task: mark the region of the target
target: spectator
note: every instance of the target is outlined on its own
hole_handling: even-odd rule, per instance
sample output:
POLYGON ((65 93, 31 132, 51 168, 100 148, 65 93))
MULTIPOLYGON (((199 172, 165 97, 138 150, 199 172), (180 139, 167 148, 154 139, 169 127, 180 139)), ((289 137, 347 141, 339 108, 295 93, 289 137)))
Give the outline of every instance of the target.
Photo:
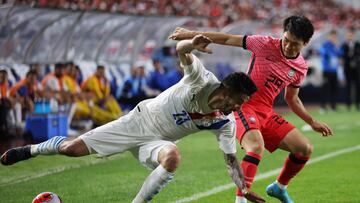
POLYGON ((139 73, 138 80, 139 86, 138 84, 137 96, 140 102, 141 101, 150 98, 156 97, 159 93, 160 95, 160 91, 153 89, 148 85, 148 79, 145 68, 144 66, 139 66, 138 69, 139 73))
POLYGON ((83 91, 92 93, 92 97, 94 104, 100 106, 100 108, 107 112, 102 115, 104 116, 99 116, 96 121, 99 124, 103 124, 116 119, 122 115, 122 112, 119 105, 114 98, 110 93, 110 84, 105 75, 105 67, 102 65, 98 65, 95 74, 91 76, 87 79, 81 84, 81 88, 83 91))
POLYGON ((0 66, 0 97, 1 99, 6 98, 10 97, 9 96, 9 86, 8 75, 7 71, 5 67, 0 66))
POLYGON ((326 110, 326 102, 330 102, 331 109, 335 111, 336 107, 338 88, 338 78, 337 73, 340 65, 339 62, 339 57, 342 55, 340 47, 338 47, 338 39, 336 30, 331 30, 331 31, 328 37, 328 40, 323 43, 319 51, 320 53, 322 63, 323 77, 324 79, 322 87, 322 92, 321 111, 326 110))
POLYGON ((355 103, 356 108, 360 111, 360 43, 359 41, 355 41, 355 30, 351 29, 350 29, 347 34, 347 39, 343 45, 342 44, 343 55, 344 69, 346 81, 346 103, 349 110, 351 109, 352 101, 352 96, 354 96, 355 100, 354 104, 355 103))
POLYGON ((4 67, 0 67, 0 135, 9 135, 8 116, 11 109, 11 102, 9 98, 9 88, 8 75, 7 71, 4 67))
POLYGON ((179 62, 177 62, 179 61, 175 62, 175 68, 174 68, 167 73, 166 76, 168 83, 168 87, 170 87, 177 83, 179 81, 180 81, 183 76, 184 72, 183 74, 183 68, 181 68, 179 62))
POLYGON ((127 109, 132 109, 136 104, 140 102, 142 98, 138 98, 139 92, 139 76, 140 72, 138 67, 137 66, 133 66, 130 71, 130 75, 126 78, 122 86, 118 88, 118 99, 121 104, 127 109))
POLYGON ((37 73, 34 71, 30 71, 26 73, 26 78, 21 80, 14 85, 10 90, 10 96, 13 98, 15 106, 15 117, 16 127, 20 127, 23 119, 23 115, 25 115, 27 111, 28 112, 33 112, 34 110, 34 99, 42 96, 41 90, 43 90, 37 80, 37 73))
POLYGON ((157 90, 161 92, 165 90, 167 87, 165 76, 165 72, 163 67, 160 61, 155 59, 154 61, 153 59, 153 64, 154 70, 150 72, 148 79, 148 83, 149 87, 155 90, 157 90))

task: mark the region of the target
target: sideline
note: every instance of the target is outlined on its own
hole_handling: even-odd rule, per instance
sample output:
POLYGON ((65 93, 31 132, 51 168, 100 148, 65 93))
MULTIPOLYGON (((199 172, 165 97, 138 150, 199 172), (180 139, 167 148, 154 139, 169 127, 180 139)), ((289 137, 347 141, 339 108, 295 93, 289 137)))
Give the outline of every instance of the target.
MULTIPOLYGON (((230 183, 224 185, 218 186, 207 191, 195 194, 189 197, 184 198, 177 200, 172 203, 183 203, 193 201, 224 191, 235 187, 234 183, 230 183)), ((323 155, 318 157, 316 157, 307 162, 307 165, 312 164, 328 159, 344 154, 360 150, 360 145, 357 145, 357 146, 346 148, 332 152, 323 155)), ((282 168, 278 168, 267 172, 261 173, 257 175, 256 176, 254 180, 255 181, 268 178, 269 177, 276 175, 280 172, 282 168)))

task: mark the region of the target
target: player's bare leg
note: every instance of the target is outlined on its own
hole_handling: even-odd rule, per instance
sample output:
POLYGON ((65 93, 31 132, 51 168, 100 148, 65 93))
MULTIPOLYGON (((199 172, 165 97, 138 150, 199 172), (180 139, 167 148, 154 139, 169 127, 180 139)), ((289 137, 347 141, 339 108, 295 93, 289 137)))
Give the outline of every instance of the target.
POLYGON ((158 157, 158 162, 160 163, 150 174, 146 179, 137 195, 131 203, 143 203, 149 201, 163 188, 173 179, 174 173, 178 166, 180 162, 180 155, 179 151, 176 146, 171 145, 167 145, 160 150, 158 157))
MULTIPOLYGON (((248 130, 243 136, 241 141, 241 145, 244 149, 246 151, 246 155, 245 156, 241 162, 241 166, 245 177, 246 185, 249 189, 250 188, 256 174, 258 166, 264 151, 264 141, 262 137, 261 132, 258 130, 248 130)), ((236 198, 235 203, 240 203, 247 202, 246 198, 244 197, 239 188, 237 188, 236 194, 236 198)))
POLYGON ((4 165, 11 165, 20 161, 25 160, 40 155, 48 155, 61 154, 69 156, 84 156, 90 154, 88 149, 83 141, 79 137, 73 140, 69 140, 65 137, 60 136, 56 136, 44 142, 37 144, 33 145, 29 145, 10 149, 3 154, 1 158, 1 163, 4 165))
POLYGON ((313 147, 308 138, 303 135, 298 129, 294 129, 289 132, 279 145, 279 148, 290 152, 290 155, 286 159, 284 166, 280 174, 277 179, 278 180, 267 187, 267 192, 269 195, 277 198, 284 202, 289 203, 293 202, 287 193, 286 188, 290 180, 297 174, 302 170, 306 163, 309 159, 313 151, 313 147))

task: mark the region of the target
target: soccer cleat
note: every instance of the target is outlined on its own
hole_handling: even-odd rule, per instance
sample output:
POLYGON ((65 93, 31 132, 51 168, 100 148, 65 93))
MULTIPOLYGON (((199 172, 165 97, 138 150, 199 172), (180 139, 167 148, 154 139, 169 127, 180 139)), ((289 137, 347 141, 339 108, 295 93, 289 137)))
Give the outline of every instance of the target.
POLYGON ((292 199, 290 198, 289 194, 288 194, 286 189, 281 189, 276 182, 275 182, 271 184, 266 188, 266 192, 269 196, 274 197, 278 199, 283 203, 294 203, 292 199))
POLYGON ((4 153, 1 157, 1 163, 4 165, 11 165, 20 161, 28 159, 32 157, 31 154, 30 149, 31 149, 30 145, 26 145, 28 146, 19 147, 10 149, 4 153))

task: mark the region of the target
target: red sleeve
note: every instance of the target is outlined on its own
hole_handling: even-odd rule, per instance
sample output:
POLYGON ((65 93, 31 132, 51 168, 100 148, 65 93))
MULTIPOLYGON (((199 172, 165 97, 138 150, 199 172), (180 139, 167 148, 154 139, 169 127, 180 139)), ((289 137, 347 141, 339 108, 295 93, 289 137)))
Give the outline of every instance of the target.
POLYGON ((266 46, 271 40, 271 37, 267 36, 255 35, 249 36, 245 35, 243 39, 243 48, 251 51, 255 54, 260 53, 266 46))
POLYGON ((299 74, 298 78, 293 82, 289 85, 296 88, 300 88, 300 87, 304 80, 306 75, 306 71, 305 73, 299 74))

